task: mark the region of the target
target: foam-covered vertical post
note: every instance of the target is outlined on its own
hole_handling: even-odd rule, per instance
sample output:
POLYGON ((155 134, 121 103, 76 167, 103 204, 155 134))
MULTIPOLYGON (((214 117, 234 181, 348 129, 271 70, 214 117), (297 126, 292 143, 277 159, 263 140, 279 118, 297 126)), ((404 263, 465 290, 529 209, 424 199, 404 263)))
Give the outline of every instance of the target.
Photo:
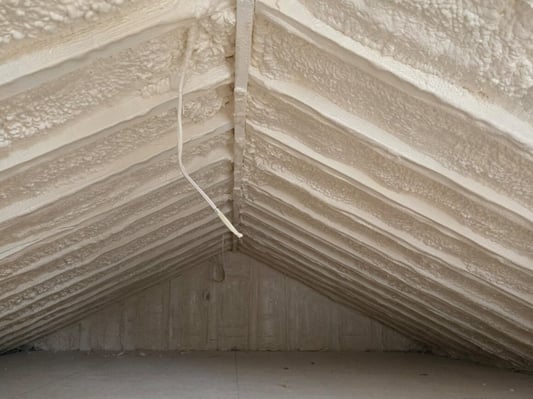
MULTIPOLYGON (((234 113, 234 193, 233 206, 234 224, 238 227, 240 220, 240 207, 242 195, 241 186, 242 174, 243 152, 245 139, 246 107, 248 75, 251 53, 253 20, 255 0, 237 0, 236 19, 236 38, 235 61, 234 113)), ((239 240, 233 239, 233 249, 235 250, 239 240)))

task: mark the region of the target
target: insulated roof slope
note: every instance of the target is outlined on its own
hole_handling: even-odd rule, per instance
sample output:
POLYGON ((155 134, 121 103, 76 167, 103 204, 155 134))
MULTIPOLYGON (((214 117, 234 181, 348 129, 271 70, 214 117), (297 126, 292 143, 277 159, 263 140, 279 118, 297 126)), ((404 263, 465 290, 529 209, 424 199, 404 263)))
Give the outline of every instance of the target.
POLYGON ((198 37, 193 56, 188 68, 184 100, 184 162, 191 174, 225 213, 231 215, 233 145, 232 96, 235 11, 233 3, 221 1, 181 2, 170 1, 154 2, 88 1, 67 4, 49 1, 2 3, 0 11, 0 147, 0 351, 11 349, 67 325, 109 301, 157 282, 220 252, 224 228, 178 170, 176 151, 176 83, 183 59, 187 30, 194 24, 198 25, 198 37))
POLYGON ((333 297, 448 355, 472 357, 528 369, 533 366, 533 129, 530 123, 533 115, 533 9, 528 1, 471 1, 437 5, 428 1, 401 1, 257 0, 255 7, 254 32, 249 79, 240 217, 245 237, 241 249, 333 297))

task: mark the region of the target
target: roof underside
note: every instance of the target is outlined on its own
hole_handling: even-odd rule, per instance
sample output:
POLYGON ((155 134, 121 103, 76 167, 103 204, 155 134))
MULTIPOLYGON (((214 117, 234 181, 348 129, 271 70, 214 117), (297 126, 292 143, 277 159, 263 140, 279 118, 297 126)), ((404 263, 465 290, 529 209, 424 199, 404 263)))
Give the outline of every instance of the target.
POLYGON ((108 302, 173 276, 220 252, 223 234, 225 249, 236 248, 343 303, 442 353, 483 359, 523 368, 533 368, 533 7, 529 1, 467 1, 455 6, 420 1, 282 0, 236 1, 222 1, 80 1, 73 5, 42 0, 29 6, 0 4, 0 350, 8 350, 48 334, 79 319, 108 302), (183 61, 188 28, 197 26, 199 34, 186 75, 184 163, 194 179, 246 235, 240 242, 234 241, 209 208, 178 172, 176 153, 177 77, 183 61))

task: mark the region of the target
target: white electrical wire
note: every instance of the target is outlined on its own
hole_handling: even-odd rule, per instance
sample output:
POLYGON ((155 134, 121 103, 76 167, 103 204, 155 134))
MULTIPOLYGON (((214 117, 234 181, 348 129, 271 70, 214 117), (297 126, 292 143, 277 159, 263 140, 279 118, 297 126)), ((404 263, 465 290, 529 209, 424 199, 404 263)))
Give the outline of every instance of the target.
POLYGON ((195 26, 189 29, 187 40, 184 60, 181 71, 178 87, 178 97, 177 116, 178 120, 177 125, 177 137, 178 141, 177 145, 178 155, 178 163, 180 170, 183 175, 196 190, 201 195, 214 211, 219 218, 232 233, 239 238, 242 238, 243 236, 217 207, 209 197, 196 183, 189 175, 185 169, 182 160, 183 138, 182 113, 183 103, 183 89, 186 69, 191 56, 197 33, 197 28, 195 26))

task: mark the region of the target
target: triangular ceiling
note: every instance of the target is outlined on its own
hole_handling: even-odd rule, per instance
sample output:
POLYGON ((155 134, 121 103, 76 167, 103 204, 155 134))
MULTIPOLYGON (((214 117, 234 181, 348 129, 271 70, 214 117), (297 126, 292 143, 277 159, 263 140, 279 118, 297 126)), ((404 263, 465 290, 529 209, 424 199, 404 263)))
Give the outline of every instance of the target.
POLYGON ((232 1, 103 1, 46 2, 25 6, 13 2, 0 4, 0 350, 8 350, 59 329, 107 302, 160 281, 221 251, 223 235, 226 250, 234 247, 437 350, 452 355, 481 357, 527 369, 533 362, 533 37, 531 2, 464 2, 453 7, 416 1, 401 2, 340 0, 258 1, 237 1, 237 14, 232 1), (185 86, 185 165, 195 179, 246 235, 240 242, 234 240, 204 202, 181 177, 176 164, 176 83, 191 25, 200 28, 185 86))

